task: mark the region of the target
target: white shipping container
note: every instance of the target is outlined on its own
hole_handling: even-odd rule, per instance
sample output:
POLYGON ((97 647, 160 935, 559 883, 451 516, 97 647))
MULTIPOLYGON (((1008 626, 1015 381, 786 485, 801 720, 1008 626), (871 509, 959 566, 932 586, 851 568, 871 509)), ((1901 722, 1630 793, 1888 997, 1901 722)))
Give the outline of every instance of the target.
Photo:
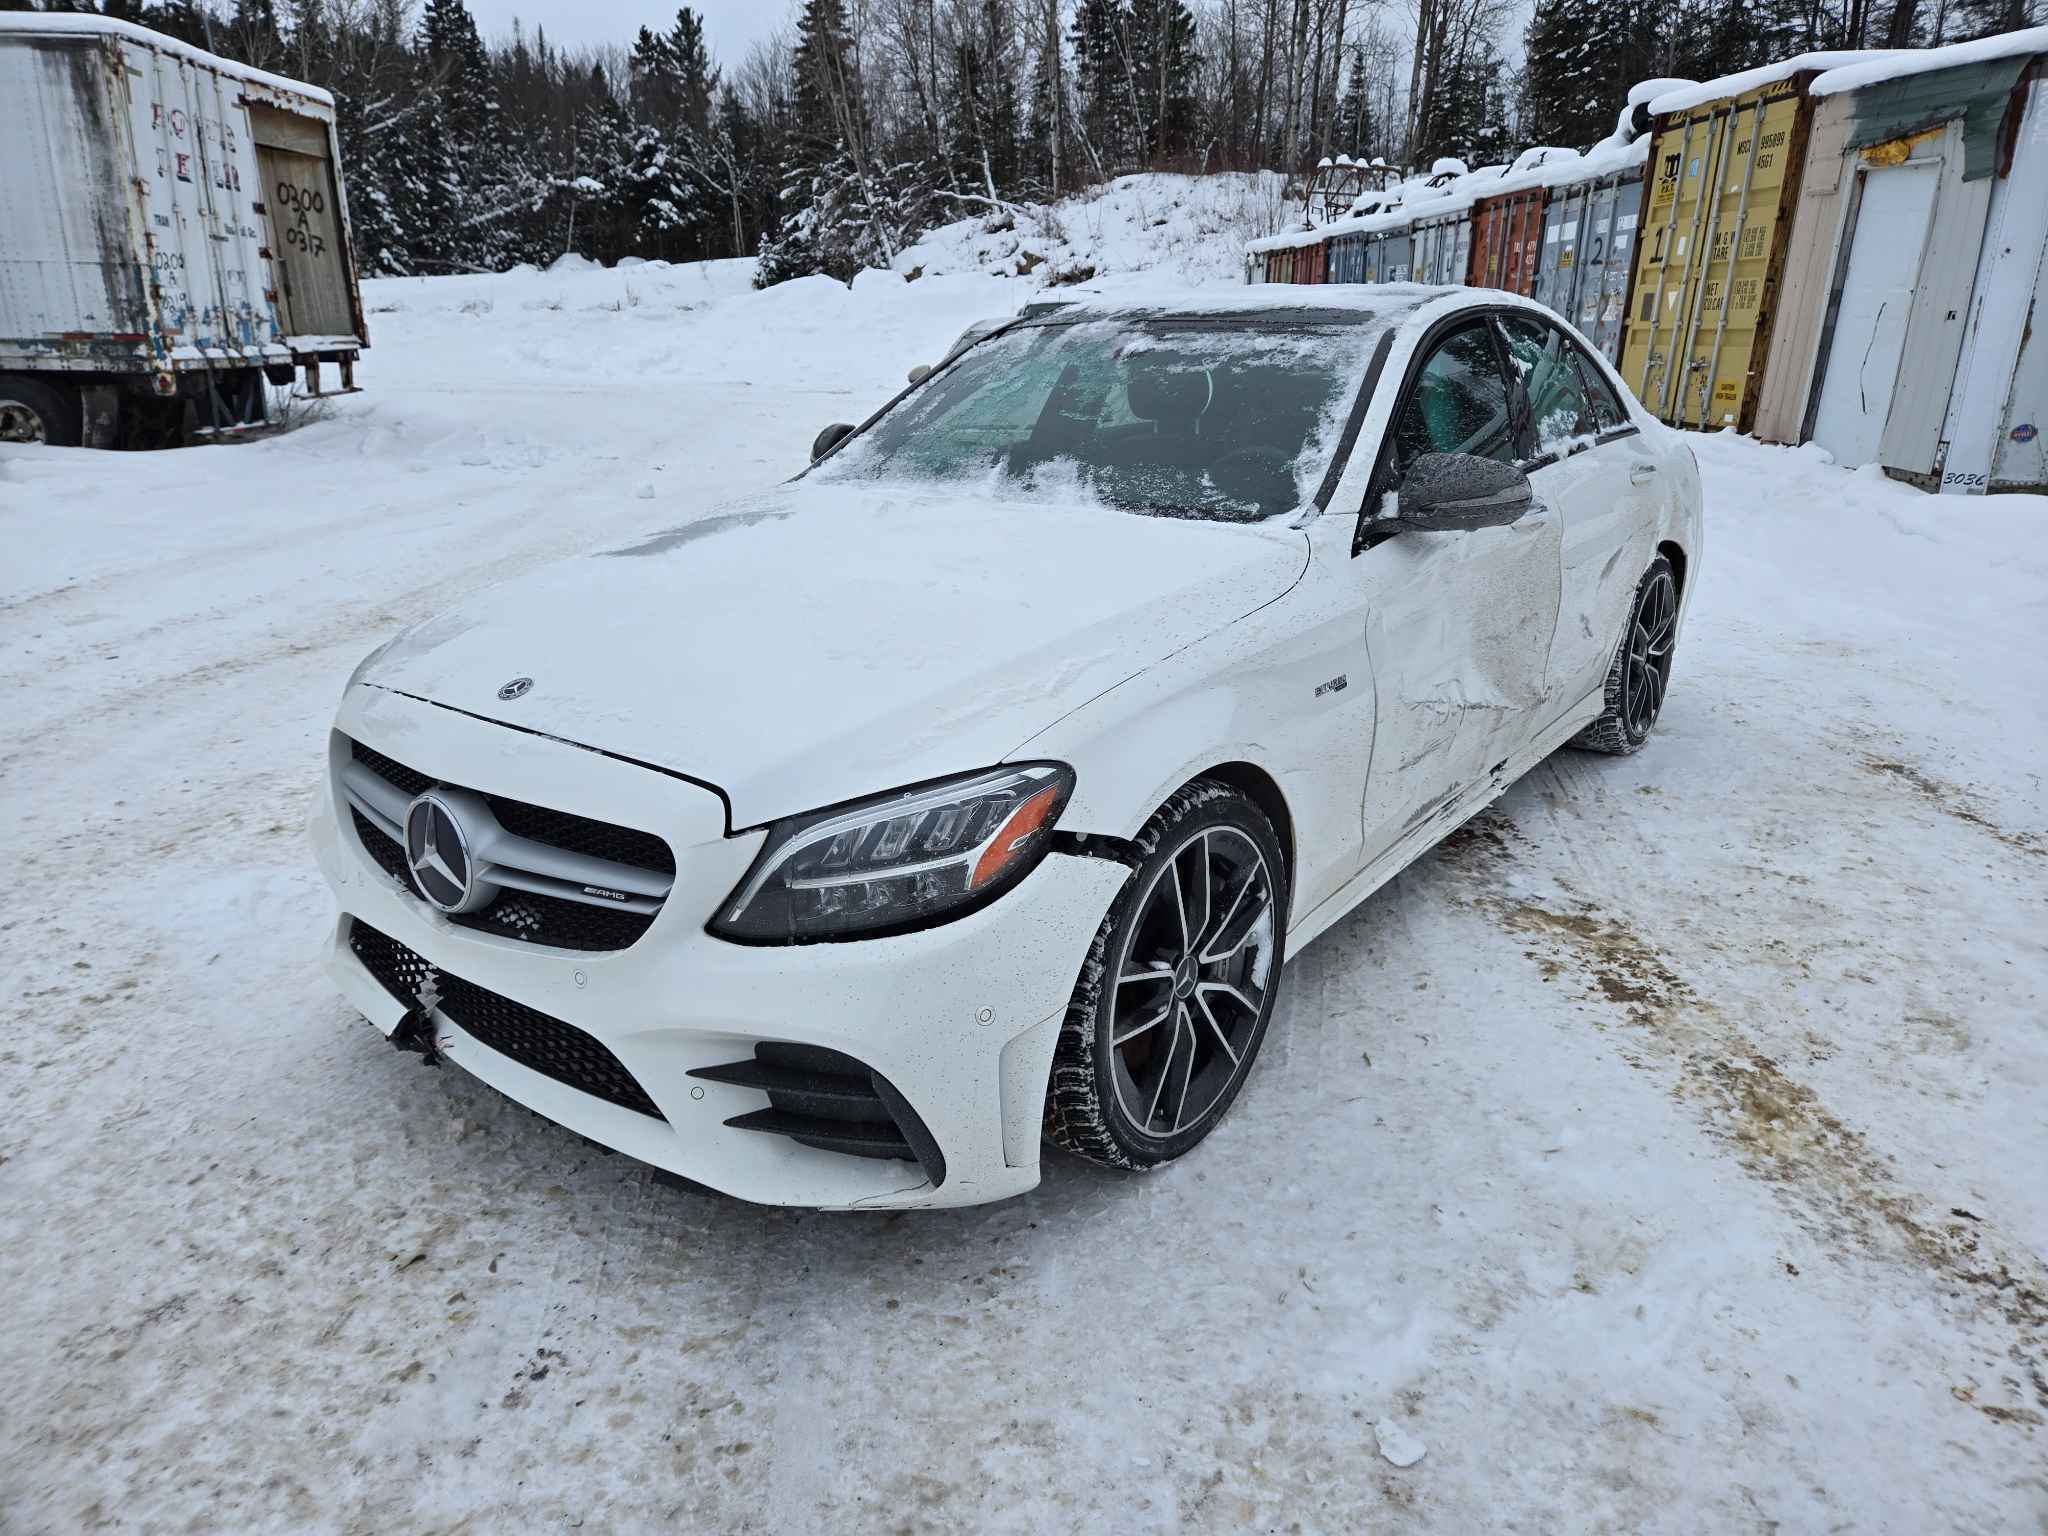
POLYGON ((80 393, 89 425, 98 392, 215 401, 224 390, 240 398, 263 372, 282 382, 294 369, 341 363, 345 388, 366 336, 351 250, 331 98, 325 91, 246 68, 137 26, 93 15, 0 14, 0 250, 0 372, 80 393))

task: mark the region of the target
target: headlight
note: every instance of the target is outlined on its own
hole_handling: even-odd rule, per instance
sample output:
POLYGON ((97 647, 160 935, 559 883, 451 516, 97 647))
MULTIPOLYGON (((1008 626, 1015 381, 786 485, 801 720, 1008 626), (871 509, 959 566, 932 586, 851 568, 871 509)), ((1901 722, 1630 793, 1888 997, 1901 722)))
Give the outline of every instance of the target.
POLYGON ((870 936, 959 917, 1012 887, 1040 860, 1074 785, 1073 771, 1061 763, 1029 763, 982 772, 778 821, 750 871, 708 924, 716 936, 750 943, 791 943, 870 936))

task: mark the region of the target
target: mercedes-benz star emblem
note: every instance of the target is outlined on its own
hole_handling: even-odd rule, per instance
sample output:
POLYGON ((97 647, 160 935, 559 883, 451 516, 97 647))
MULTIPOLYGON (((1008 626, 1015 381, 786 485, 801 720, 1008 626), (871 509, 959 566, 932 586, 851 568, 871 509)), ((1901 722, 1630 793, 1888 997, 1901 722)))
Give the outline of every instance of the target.
POLYGON ((534 681, 529 677, 518 677, 501 686, 497 695, 500 700, 509 701, 522 697, 531 690, 534 681))
POLYGON ((405 826, 407 862, 416 887, 429 902, 447 913, 462 911, 472 896, 474 865, 463 829, 446 804, 430 792, 417 798, 408 809, 405 826))

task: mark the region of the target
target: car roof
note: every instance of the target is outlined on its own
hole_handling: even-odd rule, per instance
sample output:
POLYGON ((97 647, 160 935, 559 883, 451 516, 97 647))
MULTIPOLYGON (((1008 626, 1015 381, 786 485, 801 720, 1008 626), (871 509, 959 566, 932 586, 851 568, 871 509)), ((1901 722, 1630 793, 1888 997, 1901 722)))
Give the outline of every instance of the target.
POLYGON ((1240 286, 1145 291, 1125 294, 1078 294, 1068 301, 1041 301, 1026 307, 1021 317, 1023 324, 1060 325, 1090 321, 1187 321, 1229 323, 1336 325, 1397 322, 1422 307, 1454 295, 1485 293, 1452 285, 1391 284, 1333 285, 1256 284, 1240 286))

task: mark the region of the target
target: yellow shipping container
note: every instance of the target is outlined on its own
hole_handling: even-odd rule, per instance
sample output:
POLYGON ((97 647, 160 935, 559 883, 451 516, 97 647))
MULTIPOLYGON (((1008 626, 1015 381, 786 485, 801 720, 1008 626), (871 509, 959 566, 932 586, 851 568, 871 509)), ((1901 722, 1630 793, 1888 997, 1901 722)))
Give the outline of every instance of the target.
POLYGON ((1673 425, 1751 428, 1811 118, 1805 87, 1817 71, 1802 71, 1751 90, 1659 116, 1650 151, 1641 230, 1631 282, 1621 373, 1647 407, 1673 425))

